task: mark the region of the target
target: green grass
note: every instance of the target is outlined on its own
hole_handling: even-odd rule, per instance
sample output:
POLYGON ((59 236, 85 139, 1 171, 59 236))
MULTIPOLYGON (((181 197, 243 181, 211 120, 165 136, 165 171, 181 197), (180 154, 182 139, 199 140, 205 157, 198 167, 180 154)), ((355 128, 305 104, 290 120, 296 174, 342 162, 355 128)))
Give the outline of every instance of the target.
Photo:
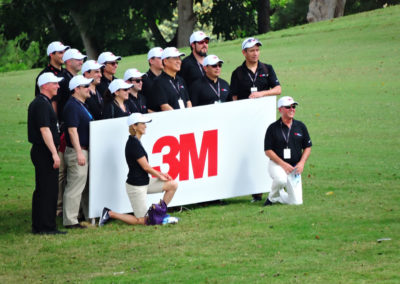
MULTIPOLYGON (((293 96, 300 104, 296 116, 308 126, 314 146, 303 177, 304 206, 277 206, 263 208, 258 204, 250 204, 250 196, 227 200, 227 205, 191 206, 190 211, 174 212, 182 221, 176 226, 152 227, 131 227, 115 221, 101 229, 93 228, 83 231, 74 231, 65 236, 35 236, 30 234, 31 197, 34 184, 34 175, 29 153, 30 146, 26 137, 26 109, 34 94, 33 84, 38 70, 5 73, 0 75, 0 283, 43 282, 148 282, 273 283, 399 283, 400 257, 400 164, 399 99, 400 33, 400 5, 320 23, 301 26, 260 36, 262 43, 262 61, 273 64, 282 85, 284 94, 293 96), (392 241, 376 242, 381 237, 390 237, 392 241)), ((222 77, 229 81, 232 70, 242 62, 240 40, 210 46, 210 53, 215 53, 225 61, 222 77)), ((143 71, 147 70, 147 64, 144 55, 123 58, 117 75, 121 77, 126 68, 136 67, 143 71)))

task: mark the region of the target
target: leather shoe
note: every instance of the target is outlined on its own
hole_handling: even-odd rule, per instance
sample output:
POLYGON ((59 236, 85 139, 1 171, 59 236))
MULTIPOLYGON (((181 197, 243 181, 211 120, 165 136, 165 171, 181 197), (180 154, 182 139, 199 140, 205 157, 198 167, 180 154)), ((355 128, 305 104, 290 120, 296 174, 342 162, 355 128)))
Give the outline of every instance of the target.
POLYGON ((64 226, 65 228, 70 229, 86 229, 87 227, 82 225, 78 223, 77 224, 64 226))

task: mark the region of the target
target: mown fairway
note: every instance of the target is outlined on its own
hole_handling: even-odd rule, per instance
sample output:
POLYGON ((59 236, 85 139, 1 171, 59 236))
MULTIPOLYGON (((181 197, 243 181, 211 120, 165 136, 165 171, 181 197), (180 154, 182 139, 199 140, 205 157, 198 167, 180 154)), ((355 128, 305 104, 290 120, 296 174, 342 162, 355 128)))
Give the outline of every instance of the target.
MULTIPOLYGON (((308 283, 399 283, 400 257, 400 131, 400 96, 400 5, 371 12, 271 33, 259 37, 262 43, 262 61, 273 64, 283 87, 283 94, 293 96, 300 104, 296 116, 308 126, 314 146, 303 176, 304 206, 276 206, 264 208, 259 204, 251 204, 249 196, 227 200, 226 205, 192 206, 186 211, 173 213, 182 219, 178 225, 159 227, 131 227, 116 221, 104 227, 70 232, 65 236, 37 236, 30 234, 31 222, 31 199, 34 183, 34 171, 30 160, 26 126, 27 107, 33 96, 34 80, 39 70, 5 73, 0 75, 0 283, 68 282, 150 282, 172 283, 176 282, 247 283, 291 282, 308 283), (390 241, 376 242, 379 238, 390 238, 390 241)), ((232 70, 242 62, 241 40, 210 45, 209 53, 218 55, 224 60, 223 77, 229 81, 232 70)), ((148 66, 144 55, 123 58, 117 75, 121 77, 126 68, 135 67, 145 72, 148 66)))

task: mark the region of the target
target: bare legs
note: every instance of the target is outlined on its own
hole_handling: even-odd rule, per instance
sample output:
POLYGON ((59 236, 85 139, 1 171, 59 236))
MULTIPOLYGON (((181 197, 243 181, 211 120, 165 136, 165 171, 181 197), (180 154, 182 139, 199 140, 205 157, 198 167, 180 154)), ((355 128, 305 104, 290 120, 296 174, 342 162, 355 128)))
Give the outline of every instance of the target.
POLYGON ((108 213, 112 219, 116 219, 126 223, 130 225, 145 225, 146 223, 146 218, 144 217, 138 218, 132 215, 128 214, 121 214, 110 210, 108 213))
POLYGON ((166 204, 168 205, 171 201, 177 189, 178 185, 178 184, 176 181, 172 180, 165 182, 163 186, 164 195, 163 199, 166 204))

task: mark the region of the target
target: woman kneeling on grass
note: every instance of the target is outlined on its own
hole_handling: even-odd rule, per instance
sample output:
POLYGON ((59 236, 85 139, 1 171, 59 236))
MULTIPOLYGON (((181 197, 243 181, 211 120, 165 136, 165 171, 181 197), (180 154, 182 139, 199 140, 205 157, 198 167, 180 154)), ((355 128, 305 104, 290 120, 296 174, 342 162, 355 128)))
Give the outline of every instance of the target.
POLYGON ((147 119, 140 113, 133 113, 128 118, 128 123, 130 135, 126 144, 125 151, 125 155, 129 170, 128 177, 126 183, 126 188, 135 216, 128 214, 121 214, 113 211, 107 208, 104 208, 99 222, 99 226, 103 226, 110 218, 120 220, 128 224, 134 225, 139 224, 146 225, 147 201, 147 194, 152 193, 159 193, 164 191, 163 201, 168 205, 172 199, 179 184, 171 178, 168 174, 154 170, 148 163, 148 156, 140 141, 141 137, 146 133, 146 123, 151 122, 151 119, 147 119), (157 178, 149 178, 149 174, 157 178))

